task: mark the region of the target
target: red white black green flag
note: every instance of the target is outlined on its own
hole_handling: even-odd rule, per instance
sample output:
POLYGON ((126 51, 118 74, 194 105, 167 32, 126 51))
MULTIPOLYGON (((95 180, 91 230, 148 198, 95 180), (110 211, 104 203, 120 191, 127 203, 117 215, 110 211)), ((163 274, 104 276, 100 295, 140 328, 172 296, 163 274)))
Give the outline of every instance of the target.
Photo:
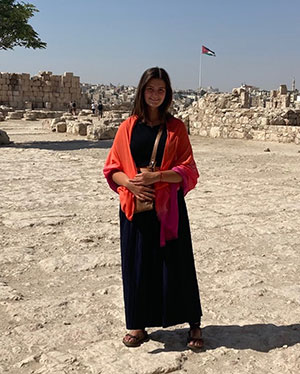
POLYGON ((216 56, 215 52, 214 52, 206 47, 202 45, 202 54, 205 54, 211 56, 216 56))

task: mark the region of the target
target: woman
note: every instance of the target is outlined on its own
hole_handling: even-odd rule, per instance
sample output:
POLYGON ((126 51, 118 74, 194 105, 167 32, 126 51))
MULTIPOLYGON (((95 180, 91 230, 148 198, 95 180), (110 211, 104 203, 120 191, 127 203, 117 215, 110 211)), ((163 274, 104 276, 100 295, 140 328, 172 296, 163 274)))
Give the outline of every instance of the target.
POLYGON ((168 113, 172 100, 172 91, 169 76, 163 68, 154 67, 145 71, 141 78, 138 86, 132 115, 120 125, 104 168, 104 174, 111 188, 120 194, 120 218, 122 273, 125 306, 126 326, 130 331, 123 337, 123 343, 129 347, 135 347, 149 339, 145 327, 165 327, 188 322, 190 326, 187 346, 195 351, 204 345, 201 337, 200 320, 202 314, 196 277, 189 224, 185 203, 183 195, 196 186, 198 175, 185 125, 168 113), (145 170, 150 160, 155 140, 161 127, 162 131, 157 150, 155 171, 145 170), (136 200, 145 201, 154 201, 154 209, 135 214, 136 200))

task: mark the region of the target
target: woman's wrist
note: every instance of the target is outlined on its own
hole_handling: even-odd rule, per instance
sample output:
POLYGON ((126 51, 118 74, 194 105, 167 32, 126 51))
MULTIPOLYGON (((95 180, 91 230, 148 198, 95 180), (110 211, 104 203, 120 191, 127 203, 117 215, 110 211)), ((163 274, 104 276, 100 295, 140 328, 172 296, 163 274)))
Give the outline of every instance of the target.
POLYGON ((182 179, 182 177, 176 172, 172 170, 167 170, 161 171, 160 169, 157 173, 156 178, 157 182, 170 183, 181 183, 182 179))
POLYGON ((158 172, 158 181, 156 182, 162 182, 163 180, 163 175, 162 171, 158 171, 157 174, 158 172))
POLYGON ((124 183, 124 187, 125 187, 130 190, 130 189, 132 185, 132 184, 129 180, 129 178, 125 180, 124 183))

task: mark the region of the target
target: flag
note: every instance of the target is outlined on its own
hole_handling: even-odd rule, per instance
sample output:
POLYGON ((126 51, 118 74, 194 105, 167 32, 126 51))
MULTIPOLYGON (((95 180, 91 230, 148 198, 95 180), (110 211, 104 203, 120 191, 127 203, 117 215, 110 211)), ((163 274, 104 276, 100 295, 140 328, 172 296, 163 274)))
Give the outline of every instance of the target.
POLYGON ((215 52, 214 52, 206 47, 202 45, 202 54, 205 54, 210 56, 214 56, 214 57, 216 56, 215 52))

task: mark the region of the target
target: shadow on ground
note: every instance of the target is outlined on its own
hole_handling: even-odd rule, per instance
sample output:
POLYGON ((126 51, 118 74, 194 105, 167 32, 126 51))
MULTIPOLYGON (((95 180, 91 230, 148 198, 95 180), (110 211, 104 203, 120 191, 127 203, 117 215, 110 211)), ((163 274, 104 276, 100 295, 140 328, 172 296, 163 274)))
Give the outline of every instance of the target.
MULTIPOLYGON (((289 347, 300 343, 300 324, 295 324, 284 326, 278 326, 271 324, 253 324, 255 325, 236 326, 238 325, 226 326, 214 326, 216 325, 207 326, 202 329, 204 341, 204 351, 216 349, 220 347, 230 348, 239 350, 250 349, 261 352, 268 352, 274 349, 285 346, 289 347)), ((155 341, 158 341, 164 344, 164 349, 158 349, 148 352, 152 354, 169 351, 186 351, 186 342, 188 329, 178 329, 173 331, 161 330, 156 331, 150 334, 150 338, 155 341)))
POLYGON ((41 141, 18 143, 12 143, 6 146, 11 147, 28 149, 30 148, 50 150, 57 151, 69 151, 83 149, 92 149, 96 148, 107 149, 111 147, 113 140, 90 141, 86 140, 70 140, 68 141, 41 141))

